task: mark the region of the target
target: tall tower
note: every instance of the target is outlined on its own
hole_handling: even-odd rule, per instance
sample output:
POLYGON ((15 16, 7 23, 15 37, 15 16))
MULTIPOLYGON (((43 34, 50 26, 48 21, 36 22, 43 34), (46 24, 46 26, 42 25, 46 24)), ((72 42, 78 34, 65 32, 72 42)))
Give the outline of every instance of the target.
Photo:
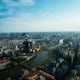
POLYGON ((74 64, 77 64, 77 57, 78 53, 79 45, 77 44, 74 50, 75 53, 74 64))
POLYGON ((28 40, 25 40, 23 43, 23 49, 24 53, 28 53, 32 52, 33 48, 33 42, 28 40))

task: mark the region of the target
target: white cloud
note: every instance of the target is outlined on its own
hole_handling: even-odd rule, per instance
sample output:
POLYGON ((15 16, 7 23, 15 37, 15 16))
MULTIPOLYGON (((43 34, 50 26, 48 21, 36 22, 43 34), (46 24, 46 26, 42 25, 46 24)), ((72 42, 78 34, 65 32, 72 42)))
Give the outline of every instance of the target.
POLYGON ((35 1, 33 0, 17 0, 19 1, 11 0, 1 0, 3 1, 0 6, 0 10, 6 10, 4 11, 0 11, 0 16, 4 17, 4 16, 8 17, 9 16, 19 16, 17 15, 21 14, 27 10, 23 8, 22 9, 23 5, 25 8, 29 6, 34 6, 35 5, 35 1), (5 6, 4 7, 4 5, 5 5, 5 6), (18 8, 19 8, 19 9, 18 10, 18 8))
POLYGON ((22 6, 33 6, 35 4, 34 0, 21 0, 17 1, 9 0, 3 0, 4 3, 9 7, 22 6))
POLYGON ((72 15, 71 17, 71 15, 67 15, 63 16, 63 14, 59 14, 59 15, 54 14, 54 15, 47 12, 46 13, 42 12, 37 12, 37 14, 31 13, 23 13, 19 14, 15 17, 5 18, 7 19, 1 19, 0 21, 0 25, 4 28, 3 31, 6 30, 4 31, 16 32, 14 31, 18 32, 16 31, 20 32, 23 31, 21 32, 26 31, 80 31, 80 14, 76 15, 72 15), (6 29, 7 28, 9 29, 6 29))
POLYGON ((5 12, 0 12, 0 16, 6 16, 13 15, 13 11, 14 10, 10 9, 5 12))

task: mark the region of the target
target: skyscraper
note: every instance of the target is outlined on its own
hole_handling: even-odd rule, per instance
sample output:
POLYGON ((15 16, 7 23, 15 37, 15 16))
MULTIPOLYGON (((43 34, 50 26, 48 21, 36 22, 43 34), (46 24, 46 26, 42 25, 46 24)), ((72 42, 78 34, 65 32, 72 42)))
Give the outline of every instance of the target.
POLYGON ((33 51, 33 42, 29 40, 25 40, 23 43, 23 49, 24 53, 28 53, 33 51))

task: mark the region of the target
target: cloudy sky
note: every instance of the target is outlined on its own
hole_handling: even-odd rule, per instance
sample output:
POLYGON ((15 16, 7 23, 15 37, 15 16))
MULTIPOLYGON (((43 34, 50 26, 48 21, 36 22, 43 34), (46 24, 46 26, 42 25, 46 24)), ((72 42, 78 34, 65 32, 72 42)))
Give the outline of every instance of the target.
POLYGON ((80 31, 80 0, 0 0, 0 32, 30 32, 51 31, 80 31))

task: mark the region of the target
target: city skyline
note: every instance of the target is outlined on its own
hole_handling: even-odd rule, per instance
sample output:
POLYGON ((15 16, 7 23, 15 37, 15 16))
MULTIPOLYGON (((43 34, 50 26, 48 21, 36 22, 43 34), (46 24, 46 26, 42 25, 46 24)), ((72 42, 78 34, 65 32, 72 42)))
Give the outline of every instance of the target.
POLYGON ((80 31, 80 8, 79 10, 80 6, 80 0, 1 0, 0 3, 0 32, 38 32, 43 31, 41 32, 46 31, 80 31))

